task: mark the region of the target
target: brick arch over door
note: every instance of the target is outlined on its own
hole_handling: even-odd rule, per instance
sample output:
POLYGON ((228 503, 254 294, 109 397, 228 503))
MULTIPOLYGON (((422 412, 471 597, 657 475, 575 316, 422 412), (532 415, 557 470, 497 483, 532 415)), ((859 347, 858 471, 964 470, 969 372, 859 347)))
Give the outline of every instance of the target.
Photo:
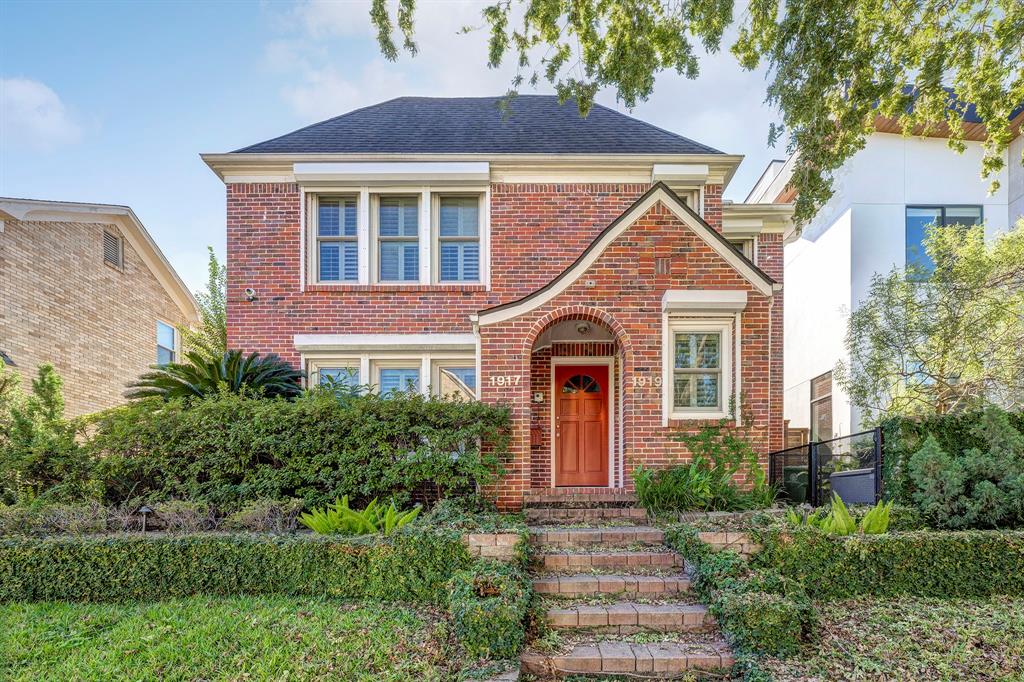
POLYGON ((632 341, 622 325, 608 311, 588 306, 575 305, 556 308, 537 320, 523 338, 523 354, 530 359, 531 394, 542 394, 544 401, 531 400, 530 411, 529 477, 532 488, 547 488, 553 484, 554 459, 552 414, 554 403, 552 388, 553 365, 558 362, 557 357, 594 357, 596 362, 612 357, 610 396, 612 430, 609 445, 612 457, 609 473, 611 485, 618 488, 621 481, 623 462, 623 432, 622 427, 625 409, 622 381, 624 367, 630 366, 632 355, 632 341), (549 347, 536 349, 535 344, 547 330, 561 322, 585 321, 608 330, 612 336, 612 341, 553 344, 549 347))

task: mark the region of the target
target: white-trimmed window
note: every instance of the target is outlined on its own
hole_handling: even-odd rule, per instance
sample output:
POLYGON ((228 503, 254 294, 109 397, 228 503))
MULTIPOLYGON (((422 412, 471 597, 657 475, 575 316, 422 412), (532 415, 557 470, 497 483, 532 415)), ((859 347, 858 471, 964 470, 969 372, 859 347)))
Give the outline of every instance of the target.
POLYGON ((358 199, 354 196, 322 196, 317 198, 316 204, 314 232, 315 236, 315 247, 314 251, 316 280, 323 282, 358 282, 358 199))
POLYGON ((174 326, 158 320, 156 324, 156 363, 160 366, 177 361, 178 338, 178 334, 177 330, 174 326))
POLYGON ((732 246, 741 253, 749 260, 753 261, 755 254, 754 238, 730 238, 729 241, 732 246))
POLYGON ((309 377, 311 385, 317 385, 332 384, 344 386, 356 386, 361 385, 362 381, 360 370, 360 363, 358 358, 343 358, 311 362, 309 366, 309 377))
POLYGON ((668 319, 665 335, 663 388, 667 419, 714 419, 728 416, 733 396, 731 381, 732 347, 732 323, 726 320, 668 319))
POLYGON ((477 374, 474 358, 468 358, 464 360, 451 360, 435 361, 432 374, 431 387, 434 394, 441 396, 454 396, 466 399, 475 399, 477 391, 477 374))
POLYGON ((435 195, 433 218, 435 228, 434 232, 436 240, 434 266, 435 278, 439 283, 456 282, 466 282, 475 283, 481 281, 481 235, 482 195, 445 195, 435 195))
POLYGON ((376 199, 376 209, 374 213, 374 233, 376 241, 375 253, 376 263, 376 280, 382 283, 399 282, 418 282, 420 278, 419 246, 419 196, 398 196, 378 195, 376 199))
POLYGON ((421 378, 422 362, 418 357, 409 359, 383 360, 373 362, 374 383, 378 392, 382 395, 386 395, 400 391, 421 392, 421 378))

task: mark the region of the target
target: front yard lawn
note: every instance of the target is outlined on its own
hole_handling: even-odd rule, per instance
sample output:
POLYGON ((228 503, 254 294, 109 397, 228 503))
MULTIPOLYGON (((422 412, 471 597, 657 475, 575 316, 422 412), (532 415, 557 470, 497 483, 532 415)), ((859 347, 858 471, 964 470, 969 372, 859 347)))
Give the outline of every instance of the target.
POLYGON ((356 604, 325 600, 275 597, 255 598, 193 598, 146 604, 117 604, 17 603, 0 605, 0 680, 112 680, 116 679, 207 680, 439 680, 450 676, 453 653, 448 650, 447 624, 428 614, 403 607, 370 603, 356 604))
POLYGON ((800 654, 785 660, 762 658, 762 665, 772 672, 778 682, 813 680, 1024 680, 1024 599, 1003 597, 990 600, 946 600, 921 598, 879 599, 868 598, 817 604, 820 615, 820 640, 804 646, 800 654))

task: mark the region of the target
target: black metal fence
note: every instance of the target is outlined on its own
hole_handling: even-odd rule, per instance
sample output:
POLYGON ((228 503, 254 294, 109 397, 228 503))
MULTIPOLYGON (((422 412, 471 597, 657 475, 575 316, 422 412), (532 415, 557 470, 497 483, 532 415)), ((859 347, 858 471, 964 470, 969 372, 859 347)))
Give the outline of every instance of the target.
POLYGON ((793 504, 809 504, 816 507, 828 501, 834 491, 848 504, 873 504, 882 498, 881 468, 883 443, 881 429, 876 429, 829 440, 814 442, 769 453, 769 481, 779 488, 781 498, 793 504))

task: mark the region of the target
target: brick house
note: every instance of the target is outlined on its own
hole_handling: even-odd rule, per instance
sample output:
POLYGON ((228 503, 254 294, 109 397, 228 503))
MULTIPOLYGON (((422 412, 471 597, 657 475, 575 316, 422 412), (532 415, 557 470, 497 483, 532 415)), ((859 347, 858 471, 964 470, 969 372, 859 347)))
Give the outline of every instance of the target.
POLYGON ((519 96, 504 115, 496 98, 400 98, 355 111, 234 152, 202 156, 227 186, 228 324, 229 346, 279 354, 304 369, 310 383, 340 375, 384 390, 461 391, 487 402, 507 402, 513 412, 513 458, 497 493, 501 507, 517 508, 526 490, 548 488, 631 489, 630 472, 639 464, 660 465, 688 455, 668 434, 732 415, 739 395, 747 405, 758 452, 765 453, 782 444, 782 237, 792 215, 789 206, 731 204, 721 196, 742 157, 727 154, 603 107, 581 120, 573 103, 559 105, 555 97, 519 96))
POLYGON ((64 380, 67 416, 79 416, 121 404, 126 385, 158 361, 172 360, 180 352, 177 327, 199 320, 194 299, 132 210, 125 206, 0 198, 0 358, 21 374, 25 386, 43 363, 52 363, 64 380))

